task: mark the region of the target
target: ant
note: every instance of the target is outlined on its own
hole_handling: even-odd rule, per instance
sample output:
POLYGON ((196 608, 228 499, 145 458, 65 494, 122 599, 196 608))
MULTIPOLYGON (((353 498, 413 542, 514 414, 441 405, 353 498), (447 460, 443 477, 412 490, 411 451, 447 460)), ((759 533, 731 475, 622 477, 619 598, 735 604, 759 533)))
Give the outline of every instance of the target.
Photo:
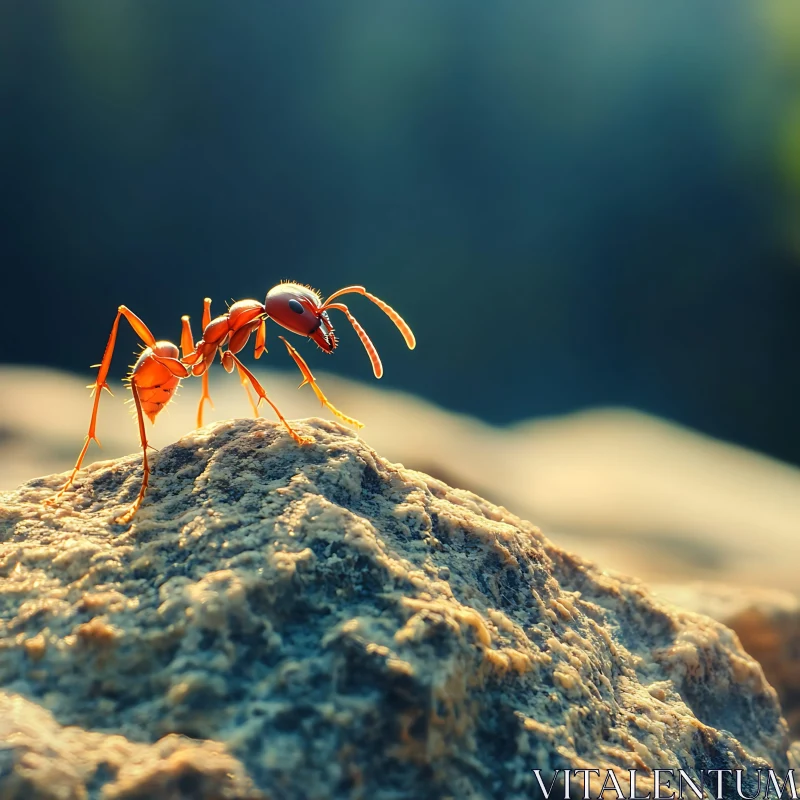
MULTIPOLYGON (((205 297, 201 339, 194 344, 188 315, 182 317, 181 355, 173 342, 156 340, 144 322, 126 306, 119 306, 104 353, 92 390, 93 404, 88 433, 75 465, 65 484, 49 503, 57 502, 73 483, 92 441, 100 442, 96 435, 96 425, 100 398, 103 388, 111 393, 106 381, 114 350, 120 319, 124 317, 145 345, 127 378, 137 416, 143 459, 143 476, 138 496, 127 510, 114 521, 127 525, 141 505, 149 484, 150 471, 144 415, 153 423, 160 412, 174 396, 183 378, 202 377, 202 392, 197 411, 197 427, 202 427, 204 403, 211 402, 208 384, 208 371, 218 351, 223 366, 228 373, 237 370, 255 415, 262 400, 268 403, 298 445, 310 444, 312 440, 297 433, 270 399, 257 379, 237 356, 255 333, 255 358, 260 358, 266 351, 266 320, 271 319, 287 330, 311 339, 326 353, 333 353, 338 344, 328 312, 335 309, 344 313, 366 350, 376 379, 382 377, 383 369, 378 353, 366 332, 344 303, 333 301, 345 294, 359 294, 372 301, 390 318, 402 335, 409 349, 415 349, 416 341, 410 327, 394 309, 361 286, 348 286, 332 294, 325 301, 315 289, 293 282, 282 282, 268 291, 264 303, 251 299, 234 302, 225 314, 211 319, 211 299, 205 297), (255 403, 250 394, 251 385, 259 400, 255 403)), ((304 377, 300 387, 309 384, 324 407, 341 420, 358 428, 363 427, 361 423, 337 410, 326 398, 305 361, 285 337, 279 336, 304 377)))

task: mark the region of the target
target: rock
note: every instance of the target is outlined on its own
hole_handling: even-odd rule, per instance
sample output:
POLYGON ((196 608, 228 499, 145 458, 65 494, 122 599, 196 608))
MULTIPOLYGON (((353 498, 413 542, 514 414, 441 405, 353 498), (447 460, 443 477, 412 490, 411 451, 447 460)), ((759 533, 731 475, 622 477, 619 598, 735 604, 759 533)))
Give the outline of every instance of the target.
POLYGON ((791 731, 795 737, 800 738, 800 602, 796 596, 787 592, 699 582, 685 585, 655 586, 655 593, 680 606, 714 618, 734 630, 739 637, 744 649, 760 663, 767 679, 777 692, 791 731))
MULTIPOLYGON (((464 415, 452 413, 410 395, 321 373, 317 374, 332 403, 366 424, 360 435, 381 454, 480 495, 544 526, 553 541, 603 565, 653 583, 712 579, 741 586, 769 586, 797 593, 796 565, 800 559, 800 469, 651 416, 622 409, 598 409, 499 428, 464 415)), ((79 377, 52 370, 0 366, 0 490, 10 489, 37 476, 71 468, 87 429, 90 407, 86 385, 94 379, 92 373, 79 377)), ((122 399, 128 395, 121 383, 111 384, 116 397, 102 399, 99 432, 104 449, 90 448, 88 458, 107 459, 135 451, 138 429, 122 399)), ((263 368, 261 361, 255 372, 273 399, 289 418, 319 414, 319 404, 310 389, 297 390, 297 375, 263 368)), ((193 429, 200 381, 187 381, 150 433, 154 447, 165 447, 193 429)), ((217 368, 210 378, 215 410, 207 410, 206 421, 250 414, 238 379, 217 368)))
POLYGON ((639 769, 639 793, 651 791, 653 768, 745 769, 749 778, 757 768, 788 769, 788 734, 775 693, 729 628, 655 598, 638 582, 609 573, 553 545, 534 526, 471 493, 383 460, 350 431, 319 419, 296 425, 315 442, 299 449, 281 427, 261 419, 211 424, 152 455, 152 489, 130 528, 110 523, 139 490, 140 456, 94 465, 79 476, 76 490, 57 508, 43 506, 64 476, 42 477, 0 497, 0 676, 5 746, 0 767, 0 797, 145 798, 252 797, 253 787, 267 798, 506 798, 513 800, 537 796, 533 769, 617 769, 621 784, 629 769, 639 769))
POLYGON ((101 786, 106 790, 101 796, 106 800, 150 800, 154 798, 192 798, 196 800, 233 800, 237 798, 262 798, 245 774, 241 763, 225 751, 224 746, 213 742, 201 742, 170 734, 152 744, 134 743, 121 736, 87 731, 75 726, 63 727, 56 723, 52 714, 40 706, 12 693, 0 692, 0 744, 0 792, 4 800, 69 800, 100 796, 101 786))

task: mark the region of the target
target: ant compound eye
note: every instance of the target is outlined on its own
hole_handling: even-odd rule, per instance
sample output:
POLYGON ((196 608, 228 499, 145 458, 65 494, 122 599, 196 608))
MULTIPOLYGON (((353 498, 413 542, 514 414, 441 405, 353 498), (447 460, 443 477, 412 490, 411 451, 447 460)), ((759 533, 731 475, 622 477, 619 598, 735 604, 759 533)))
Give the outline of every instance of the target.
POLYGON ((298 314, 304 314, 304 309, 300 302, 293 298, 288 300, 288 305, 291 310, 298 314))

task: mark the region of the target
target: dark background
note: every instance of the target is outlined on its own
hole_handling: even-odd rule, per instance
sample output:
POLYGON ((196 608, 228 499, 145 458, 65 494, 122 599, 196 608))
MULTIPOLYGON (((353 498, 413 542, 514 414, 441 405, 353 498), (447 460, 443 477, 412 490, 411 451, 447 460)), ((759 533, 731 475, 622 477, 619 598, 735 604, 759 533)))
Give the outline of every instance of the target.
MULTIPOLYGON (((660 3, 549 4, 460 2, 295 3, 116 0, 99 3, 52 1, 0 3, 0 152, 3 288, 1 361, 47 365, 84 372, 99 359, 118 303, 128 304, 159 336, 179 340, 179 316, 192 313, 197 333, 203 296, 212 296, 219 314, 226 300, 262 296, 282 278, 310 283, 326 294, 348 283, 362 283, 402 312, 417 334, 419 347, 410 354, 387 319, 362 298, 347 300, 383 354, 387 383, 498 424, 609 403, 637 407, 800 464, 800 228, 800 13, 796 4, 660 3)), ((343 345, 332 360, 304 345, 311 367, 369 380, 369 363, 353 332, 338 320, 343 345)), ((276 348, 269 363, 291 366, 276 348)), ((128 358, 114 363, 120 377, 128 358)))

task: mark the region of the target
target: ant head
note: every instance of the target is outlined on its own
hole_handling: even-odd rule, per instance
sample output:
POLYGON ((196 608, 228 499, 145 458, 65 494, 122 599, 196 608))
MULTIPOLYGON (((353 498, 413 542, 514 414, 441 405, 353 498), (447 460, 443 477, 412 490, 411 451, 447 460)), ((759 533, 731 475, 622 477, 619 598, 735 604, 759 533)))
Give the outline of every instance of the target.
POLYGON ((392 321, 401 333, 409 349, 414 349, 416 343, 414 335, 409 326, 393 308, 358 285, 347 286, 333 293, 323 302, 320 295, 313 289, 293 282, 285 282, 268 291, 264 306, 267 315, 288 330, 313 339, 323 351, 331 354, 338 344, 327 313, 330 308, 344 313, 367 351, 376 379, 383 375, 382 365, 375 347, 362 327, 344 304, 335 300, 344 294, 360 294, 379 307, 392 321))
POLYGON ((322 298, 315 290, 297 283, 286 282, 273 287, 267 294, 264 305, 268 317, 290 331, 312 339, 325 353, 332 353, 338 343, 327 313, 323 309, 322 298))

